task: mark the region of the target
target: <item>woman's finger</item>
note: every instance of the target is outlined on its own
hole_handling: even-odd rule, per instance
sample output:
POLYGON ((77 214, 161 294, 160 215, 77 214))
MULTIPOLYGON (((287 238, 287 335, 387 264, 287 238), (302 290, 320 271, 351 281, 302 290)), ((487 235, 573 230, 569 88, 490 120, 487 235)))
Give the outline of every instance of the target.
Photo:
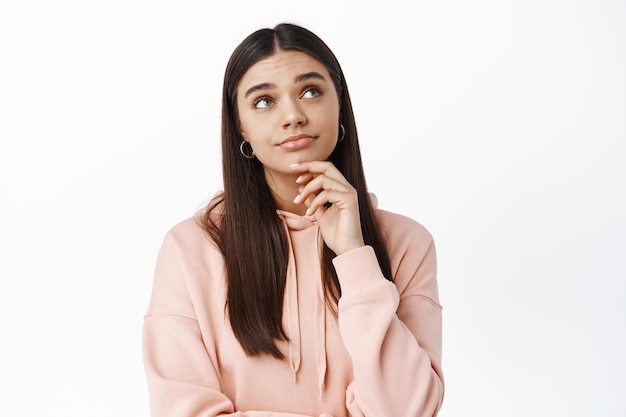
POLYGON ((299 190, 299 194, 294 201, 296 203, 303 202, 311 195, 318 195, 323 191, 337 191, 345 193, 350 193, 353 189, 352 187, 328 177, 325 175, 320 175, 310 180, 307 184, 302 184, 299 190))
POLYGON ((342 183, 348 184, 348 182, 343 175, 331 162, 325 161, 311 161, 307 162, 303 162, 290 165, 290 167, 295 173, 306 174, 311 174, 315 177, 322 175, 326 176, 342 183))
POLYGON ((296 179, 296 183, 299 184, 305 184, 309 182, 310 180, 314 178, 314 175, 311 173, 306 172, 302 174, 296 179))
POLYGON ((344 193, 333 191, 321 191, 320 193, 306 200, 308 208, 307 213, 309 215, 315 215, 316 212, 320 211, 324 212, 334 205, 336 208, 340 209, 345 208, 346 205, 344 203, 347 197, 344 193))

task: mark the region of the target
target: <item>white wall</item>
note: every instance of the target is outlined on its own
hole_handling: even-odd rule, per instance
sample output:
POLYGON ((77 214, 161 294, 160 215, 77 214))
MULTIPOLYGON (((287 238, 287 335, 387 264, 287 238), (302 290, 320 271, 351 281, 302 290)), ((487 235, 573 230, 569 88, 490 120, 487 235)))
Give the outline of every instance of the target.
POLYGON ((402 2, 391 0, 372 6, 356 1, 279 2, 137 1, 58 1, 3 1, 0 6, 0 416, 148 416, 147 397, 140 350, 142 316, 147 306, 156 251, 167 228, 188 216, 220 187, 219 103, 223 69, 231 50, 252 30, 287 20, 305 25, 323 37, 342 61, 354 102, 370 187, 383 206, 423 222, 435 236, 439 254, 441 299, 444 306, 444 362, 448 388, 442 416, 625 416, 626 240, 626 80, 626 3, 617 0, 443 1, 402 2))

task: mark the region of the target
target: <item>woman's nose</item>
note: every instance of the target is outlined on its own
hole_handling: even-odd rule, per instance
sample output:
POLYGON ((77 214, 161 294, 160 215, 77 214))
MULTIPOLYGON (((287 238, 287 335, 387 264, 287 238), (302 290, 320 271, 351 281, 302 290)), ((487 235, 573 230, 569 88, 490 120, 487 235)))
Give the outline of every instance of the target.
POLYGON ((302 125, 306 124, 307 120, 306 116, 299 103, 295 100, 287 100, 283 102, 283 112, 284 110, 283 119, 283 127, 287 127, 295 125, 302 125))

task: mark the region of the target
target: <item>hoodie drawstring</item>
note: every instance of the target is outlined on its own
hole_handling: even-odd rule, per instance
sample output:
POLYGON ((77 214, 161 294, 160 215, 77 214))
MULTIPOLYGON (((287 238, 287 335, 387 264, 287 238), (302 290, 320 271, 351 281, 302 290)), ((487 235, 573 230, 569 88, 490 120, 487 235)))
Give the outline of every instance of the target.
POLYGON ((298 297, 296 273, 295 260, 290 234, 287 228, 287 237, 289 248, 289 257, 284 296, 286 301, 284 315, 287 318, 289 343, 288 348, 289 352, 289 360, 294 376, 294 383, 297 383, 297 374, 300 367, 301 357, 301 340, 299 318, 298 297))
MULTIPOLYGON (((285 301, 283 313, 287 323, 289 342, 288 349, 289 361, 294 377, 294 383, 296 383, 302 355, 300 320, 299 313, 298 284, 295 257, 291 234, 292 230, 298 231, 311 227, 315 227, 317 239, 317 253, 313 254, 316 258, 313 263, 315 270, 314 276, 321 277, 320 267, 323 242, 318 224, 310 218, 300 216, 290 213, 279 211, 279 216, 282 220, 286 230, 289 252, 288 264, 285 288, 285 301)), ((323 286, 320 278, 315 284, 316 290, 314 308, 314 338, 315 361, 318 378, 318 384, 321 399, 324 388, 327 369, 326 342, 326 307, 323 286)))
MULTIPOLYGON (((315 314, 314 321, 315 333, 314 337, 316 366, 318 377, 318 385, 321 399, 324 388, 327 365, 326 333, 326 308, 325 297, 322 283, 320 278, 317 283, 317 295, 315 299, 315 314)), ((318 241, 324 244, 318 229, 318 241)), ((323 246, 318 245, 320 256, 323 246)), ((317 264, 319 269, 320 262, 318 262, 317 264)))

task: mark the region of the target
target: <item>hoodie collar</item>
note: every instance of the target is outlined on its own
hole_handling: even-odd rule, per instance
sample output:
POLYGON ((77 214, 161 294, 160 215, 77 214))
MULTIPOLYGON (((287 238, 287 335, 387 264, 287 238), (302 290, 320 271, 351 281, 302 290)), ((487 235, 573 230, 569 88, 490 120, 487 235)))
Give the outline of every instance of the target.
POLYGON ((300 231, 317 225, 317 221, 315 220, 314 216, 303 216, 290 212, 281 210, 277 210, 278 216, 282 219, 284 224, 289 231, 300 231))

